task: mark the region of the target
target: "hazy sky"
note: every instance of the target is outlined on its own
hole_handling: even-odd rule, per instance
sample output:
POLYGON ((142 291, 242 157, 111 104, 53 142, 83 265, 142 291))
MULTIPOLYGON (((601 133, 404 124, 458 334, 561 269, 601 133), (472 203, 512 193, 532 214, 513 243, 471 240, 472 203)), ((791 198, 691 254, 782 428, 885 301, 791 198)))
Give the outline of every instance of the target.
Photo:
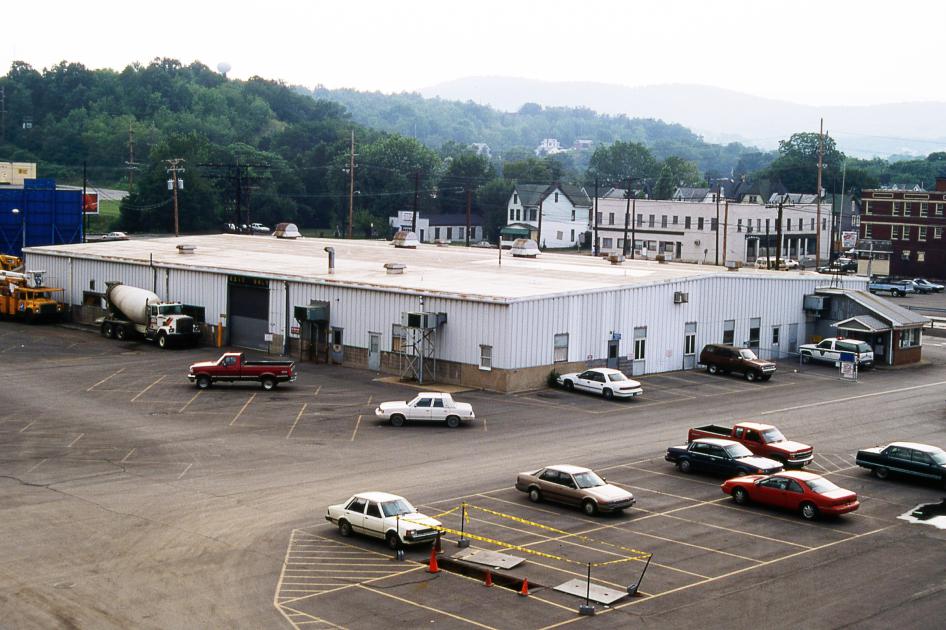
POLYGON ((290 1, 286 0, 213 2, 96 1, 80 2, 36 0, 5 9, 6 27, 0 40, 0 68, 4 74, 16 58, 41 69, 67 59, 94 68, 122 68, 135 61, 145 64, 155 57, 172 57, 187 63, 198 60, 213 68, 222 60, 231 64, 231 78, 259 76, 307 86, 347 87, 388 92, 412 91, 447 80, 477 75, 512 76, 544 80, 593 81, 634 86, 673 83, 704 84, 811 105, 860 104, 912 101, 946 100, 946 81, 939 80, 937 69, 946 49, 946 4, 933 1, 821 0, 645 0, 512 0, 290 1))

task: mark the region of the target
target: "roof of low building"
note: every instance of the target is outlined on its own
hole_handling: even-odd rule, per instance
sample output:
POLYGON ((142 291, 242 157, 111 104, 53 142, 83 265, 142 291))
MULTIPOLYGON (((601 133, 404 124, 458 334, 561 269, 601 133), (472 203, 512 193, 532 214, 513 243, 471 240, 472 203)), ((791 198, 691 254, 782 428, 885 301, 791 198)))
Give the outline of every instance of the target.
POLYGON ((927 324, 930 320, 924 316, 909 310, 885 298, 870 293, 869 291, 826 287, 817 289, 816 294, 833 295, 843 295, 864 307, 882 323, 887 322, 884 326, 885 329, 894 328, 910 328, 927 324))
POLYGON ((737 274, 709 265, 632 260, 614 266, 605 258, 584 255, 542 252, 536 259, 520 259, 494 249, 438 246, 420 243, 416 249, 400 249, 385 241, 306 238, 287 240, 266 236, 220 234, 89 243, 26 248, 28 265, 30 254, 37 253, 103 261, 173 268, 387 291, 404 292, 471 300, 506 303, 542 297, 602 291, 625 287, 653 285, 717 275, 747 279, 765 277, 782 280, 824 278, 815 273, 742 269, 737 274), (405 264, 404 274, 388 274, 383 265, 392 262, 405 264), (328 274, 327 246, 335 249, 335 273, 328 274), (176 248, 182 244, 194 245, 194 254, 182 255, 176 248))

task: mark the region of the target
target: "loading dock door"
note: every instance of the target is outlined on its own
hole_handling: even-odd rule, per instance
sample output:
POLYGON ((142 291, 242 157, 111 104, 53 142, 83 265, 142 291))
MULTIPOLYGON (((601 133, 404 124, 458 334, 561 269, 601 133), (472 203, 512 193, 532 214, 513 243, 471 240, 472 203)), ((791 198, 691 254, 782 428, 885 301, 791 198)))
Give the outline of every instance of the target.
POLYGON ((263 279, 242 277, 230 277, 228 284, 228 309, 229 341, 230 345, 252 349, 267 350, 269 345, 264 336, 269 332, 269 282, 263 279))

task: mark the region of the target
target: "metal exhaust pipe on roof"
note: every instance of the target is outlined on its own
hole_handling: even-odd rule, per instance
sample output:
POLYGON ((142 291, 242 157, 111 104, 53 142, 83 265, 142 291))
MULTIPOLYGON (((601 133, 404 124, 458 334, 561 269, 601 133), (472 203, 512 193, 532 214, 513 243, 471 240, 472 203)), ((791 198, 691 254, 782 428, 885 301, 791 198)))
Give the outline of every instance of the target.
POLYGON ((335 274, 335 252, 334 247, 327 246, 323 250, 328 253, 329 274, 335 274))

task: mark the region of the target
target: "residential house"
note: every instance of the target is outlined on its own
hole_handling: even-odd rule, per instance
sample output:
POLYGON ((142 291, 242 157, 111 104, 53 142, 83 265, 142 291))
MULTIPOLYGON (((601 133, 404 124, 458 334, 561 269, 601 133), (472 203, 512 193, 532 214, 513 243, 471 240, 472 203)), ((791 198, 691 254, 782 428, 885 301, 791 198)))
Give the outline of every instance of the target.
POLYGON ((508 240, 524 236, 535 239, 542 248, 564 248, 573 247, 582 242, 583 236, 589 229, 590 215, 592 204, 591 200, 583 188, 556 183, 551 185, 519 184, 513 189, 507 204, 507 227, 503 231, 503 239, 508 240), (515 228, 520 232, 515 232, 510 228, 515 228))
MULTIPOLYGON (((422 216, 418 213, 416 226, 413 226, 420 242, 431 243, 438 241, 452 242, 465 241, 467 225, 465 213, 446 214, 422 216)), ((397 216, 389 217, 389 224, 393 233, 399 230, 412 231, 413 211, 400 211, 397 216)), ((475 214, 470 217, 470 242, 477 242, 484 239, 483 218, 475 214)))

